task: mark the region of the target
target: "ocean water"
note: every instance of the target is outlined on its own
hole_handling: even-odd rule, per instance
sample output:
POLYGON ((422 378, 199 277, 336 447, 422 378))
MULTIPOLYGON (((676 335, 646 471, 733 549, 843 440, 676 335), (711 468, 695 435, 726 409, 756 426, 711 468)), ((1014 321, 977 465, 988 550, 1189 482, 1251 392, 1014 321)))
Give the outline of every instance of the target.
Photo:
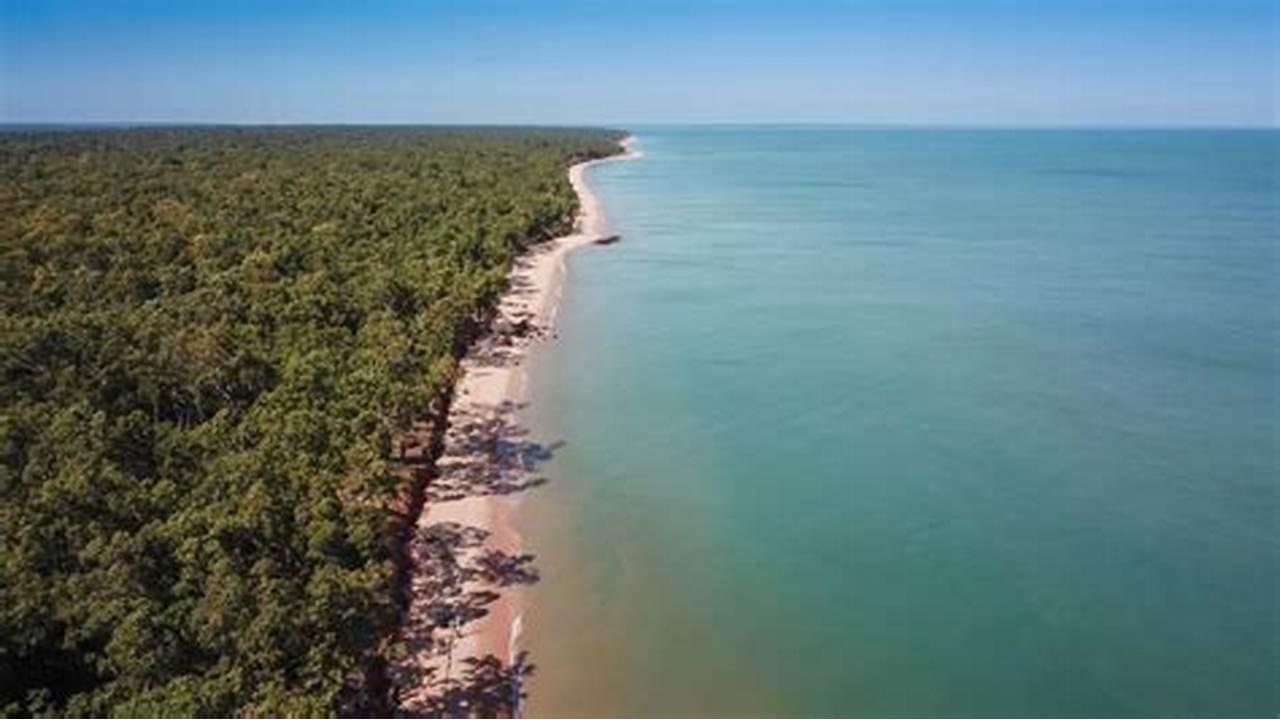
POLYGON ((539 469, 551 482, 526 497, 519 522, 543 575, 528 597, 524 639, 538 668, 530 686, 530 715, 872 715, 883 716, 1276 715, 1280 682, 1280 396, 1277 187, 1280 134, 1266 131, 978 131, 779 128, 654 128, 636 133, 644 159, 600 166, 591 177, 623 242, 572 257, 558 339, 535 356, 533 402, 525 420, 553 457, 539 469))

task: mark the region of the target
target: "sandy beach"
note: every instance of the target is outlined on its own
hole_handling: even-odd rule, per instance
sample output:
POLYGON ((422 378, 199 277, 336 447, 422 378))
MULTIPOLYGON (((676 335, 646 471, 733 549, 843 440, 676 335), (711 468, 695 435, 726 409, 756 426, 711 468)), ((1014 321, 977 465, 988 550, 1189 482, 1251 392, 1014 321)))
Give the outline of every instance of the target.
POLYGON ((463 359, 436 475, 427 485, 425 506, 410 541, 409 556, 413 572, 405 634, 411 652, 397 673, 401 706, 407 713, 428 713, 442 702, 463 704, 484 701, 462 696, 461 687, 487 683, 496 685, 481 691, 515 695, 524 664, 520 653, 521 587, 537 580, 537 574, 510 519, 521 501, 521 492, 542 482, 529 470, 545 450, 527 441, 514 416, 527 398, 525 361, 531 347, 551 337, 564 281, 567 255, 604 237, 607 227, 600 203, 587 184, 587 171, 596 164, 637 157, 629 137, 622 141, 625 153, 571 166, 568 177, 581 202, 574 233, 534 247, 516 261, 507 294, 501 299, 489 331, 463 359))

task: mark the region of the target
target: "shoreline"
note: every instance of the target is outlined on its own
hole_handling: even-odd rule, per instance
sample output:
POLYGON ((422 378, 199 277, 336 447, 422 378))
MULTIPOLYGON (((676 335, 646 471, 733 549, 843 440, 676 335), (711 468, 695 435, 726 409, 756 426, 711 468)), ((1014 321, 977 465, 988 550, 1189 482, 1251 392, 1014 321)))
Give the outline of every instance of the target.
POLYGON ((567 255, 603 237, 607 227, 601 203, 587 181, 587 170, 599 164, 640 157, 630 135, 620 141, 623 153, 573 164, 567 172, 580 204, 572 233, 532 247, 515 260, 508 290, 499 301, 488 330, 462 359, 435 478, 427 483, 425 507, 416 522, 408 553, 413 570, 404 629, 410 652, 400 672, 400 707, 412 713, 425 710, 455 689, 460 676, 487 668, 506 678, 514 694, 526 667, 519 646, 522 624, 521 585, 538 580, 511 518, 521 502, 520 492, 543 482, 531 476, 531 466, 545 449, 528 442, 514 418, 528 396, 527 358, 533 346, 551 336, 567 272, 567 255), (441 595, 447 596, 454 629, 440 634, 441 595), (438 586, 441 562, 456 579, 446 590, 438 586), (435 566, 436 573, 418 571, 435 566))

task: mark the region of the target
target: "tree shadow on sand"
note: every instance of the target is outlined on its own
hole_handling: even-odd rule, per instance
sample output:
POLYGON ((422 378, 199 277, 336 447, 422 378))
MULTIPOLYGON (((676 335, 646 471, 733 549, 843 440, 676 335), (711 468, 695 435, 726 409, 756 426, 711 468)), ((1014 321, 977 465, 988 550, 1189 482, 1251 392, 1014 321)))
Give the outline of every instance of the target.
POLYGON ((548 461, 565 444, 561 441, 544 444, 528 440, 529 432, 515 421, 514 416, 524 405, 506 402, 494 407, 487 407, 452 420, 445 442, 450 451, 437 463, 438 475, 426 487, 426 502, 444 502, 475 496, 512 494, 542 485, 547 479, 534 475, 537 466, 548 461))
POLYGON ((490 654, 482 658, 468 658, 457 680, 442 681, 442 692, 429 699, 423 709, 425 717, 483 718, 517 717, 522 701, 528 696, 523 687, 525 679, 534 673, 535 666, 527 661, 527 653, 520 652, 513 663, 507 664, 490 654))
POLYGON ((481 658, 454 658, 455 648, 470 623, 487 615, 489 605, 500 597, 496 589, 535 583, 540 579, 529 554, 514 555, 485 546, 490 533, 482 529, 445 521, 421 529, 416 538, 419 569, 415 590, 429 599, 407 627, 405 642, 410 653, 431 658, 431 662, 402 665, 396 681, 397 687, 410 691, 410 696, 399 698, 399 715, 407 717, 512 717, 518 714, 520 701, 524 698, 523 681, 534 669, 523 651, 509 665, 490 653, 481 658))
MULTIPOLYGON (((524 679, 534 670, 523 652, 508 663, 491 654, 472 656, 475 650, 458 648, 506 589, 540 581, 531 554, 507 552, 492 546, 490 531, 456 522, 436 522, 419 526, 408 541, 411 568, 410 603, 400 632, 406 654, 392 669, 398 715, 410 717, 505 717, 518 716, 524 679)), ((507 401, 496 405, 478 405, 452 414, 442 442, 447 451, 435 462, 434 475, 423 490, 426 506, 477 497, 512 494, 545 484, 546 479, 535 475, 538 465, 550 460, 563 443, 540 444, 528 439, 528 432, 515 421, 523 405, 507 401)))

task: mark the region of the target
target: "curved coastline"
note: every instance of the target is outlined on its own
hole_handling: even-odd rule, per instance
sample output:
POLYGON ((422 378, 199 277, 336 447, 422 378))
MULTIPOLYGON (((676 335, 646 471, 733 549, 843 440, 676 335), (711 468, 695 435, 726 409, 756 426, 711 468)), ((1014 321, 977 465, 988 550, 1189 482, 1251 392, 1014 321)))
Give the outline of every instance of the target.
POLYGON ((574 232, 534 247, 515 261, 507 293, 500 300, 487 335, 477 342, 461 362, 436 476, 427 486, 427 501, 408 549, 412 568, 429 567, 438 550, 425 540, 444 528, 478 539, 463 544, 449 563, 490 566, 513 573, 512 578, 465 578, 460 592, 467 596, 500 589, 496 598, 484 604, 482 614, 461 624, 447 641, 449 649, 442 659, 432 630, 434 595, 430 573, 414 572, 405 627, 410 654, 404 662, 413 667, 401 676, 416 679, 400 688, 400 706, 410 711, 425 709, 438 700, 461 669, 495 657, 517 680, 523 664, 519 641, 523 622, 520 584, 537 577, 511 519, 521 501, 520 491, 541 482, 529 476, 539 448, 527 442, 514 417, 527 400, 529 384, 525 364, 530 350, 552 334, 567 272, 566 261, 568 254, 604 236, 607 225, 601 202, 589 186, 587 171, 598 164, 640 157, 631 135, 620 141, 623 153, 574 164, 567 173, 580 202, 574 232))

